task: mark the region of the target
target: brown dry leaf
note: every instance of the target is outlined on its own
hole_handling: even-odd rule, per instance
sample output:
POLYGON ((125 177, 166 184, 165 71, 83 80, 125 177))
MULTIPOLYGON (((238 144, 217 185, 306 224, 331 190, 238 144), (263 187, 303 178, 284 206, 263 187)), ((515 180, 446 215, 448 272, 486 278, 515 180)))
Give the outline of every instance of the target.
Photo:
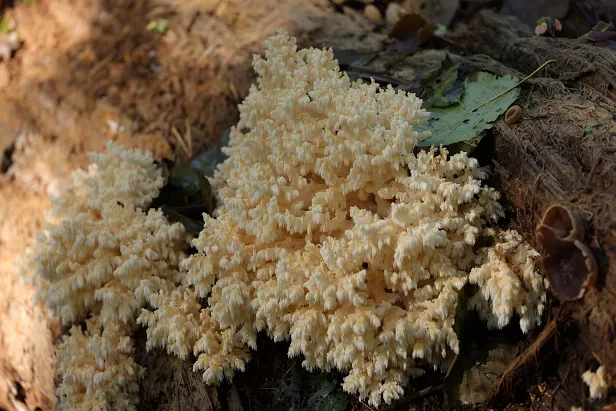
POLYGON ((599 21, 592 29, 593 32, 599 32, 610 31, 611 27, 612 29, 612 25, 613 24, 602 21, 599 21))
POLYGON ((472 355, 481 355, 485 357, 478 361, 471 367, 464 372, 462 379, 455 392, 454 397, 463 404, 477 404, 485 401, 498 378, 506 368, 510 361, 514 359, 520 350, 515 345, 500 343, 491 343, 487 347, 473 348, 479 352, 469 354, 472 355))
POLYGON ((592 31, 584 36, 584 39, 589 42, 596 43, 601 42, 612 41, 616 40, 616 31, 592 31))
POLYGON ((388 36, 400 40, 390 48, 396 53, 405 54, 412 54, 423 44, 432 38, 434 32, 434 28, 432 24, 419 14, 412 13, 404 16, 394 25, 388 36))

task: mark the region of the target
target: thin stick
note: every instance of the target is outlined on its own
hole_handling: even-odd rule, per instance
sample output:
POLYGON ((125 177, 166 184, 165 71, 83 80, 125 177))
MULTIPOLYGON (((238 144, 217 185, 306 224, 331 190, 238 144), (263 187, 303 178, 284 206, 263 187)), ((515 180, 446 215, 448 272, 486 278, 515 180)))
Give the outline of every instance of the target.
MULTIPOLYGON (((556 62, 556 60, 549 60, 540 65, 536 70, 513 86, 490 99, 482 103, 470 110, 464 113, 457 119, 452 123, 455 124, 462 119, 466 117, 479 108, 483 107, 506 94, 522 84, 533 76, 548 64, 556 62)), ((444 125, 434 130, 440 130, 448 125, 444 125)), ((467 143, 468 144, 474 147, 474 145, 467 143)))
POLYGON ((189 119, 187 117, 185 120, 186 133, 185 131, 185 138, 188 148, 189 154, 189 158, 192 158, 193 156, 192 137, 189 119))
POLYGON ((515 85, 506 90, 487 101, 477 106, 468 112, 469 113, 474 111, 490 103, 496 99, 501 97, 514 89, 522 84, 533 76, 537 73, 547 65, 556 62, 556 60, 549 60, 545 62, 534 71, 522 80, 515 85))
POLYGON ((179 133, 175 127, 172 127, 172 133, 176 138, 176 139, 184 151, 188 159, 189 157, 190 159, 190 154, 187 146, 184 140, 179 133))

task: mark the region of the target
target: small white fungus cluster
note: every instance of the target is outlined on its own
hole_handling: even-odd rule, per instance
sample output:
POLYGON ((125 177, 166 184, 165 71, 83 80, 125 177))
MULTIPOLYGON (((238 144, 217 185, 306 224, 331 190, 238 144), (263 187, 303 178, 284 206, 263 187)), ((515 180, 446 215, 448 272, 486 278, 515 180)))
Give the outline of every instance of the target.
POLYGON ((92 163, 87 172, 79 170, 73 173, 73 185, 63 190, 54 203, 45 231, 38 234, 36 243, 27 260, 18 267, 25 280, 36 286, 38 298, 68 326, 86 320, 87 330, 74 326, 59 348, 59 369, 62 379, 58 391, 62 409, 81 410, 134 409, 139 380, 144 370, 133 362, 131 336, 138 310, 147 305, 148 297, 163 290, 172 291, 179 280, 179 264, 184 255, 182 250, 187 238, 182 224, 169 224, 160 210, 143 210, 157 194, 163 183, 161 170, 157 169, 151 156, 135 150, 128 150, 110 142, 107 154, 91 154, 92 163))
POLYGON ((469 283, 480 286, 480 291, 468 299, 468 307, 479 312, 481 318, 487 322, 488 327, 499 329, 510 323, 514 313, 520 317, 520 328, 525 334, 539 324, 546 299, 545 289, 547 285, 545 280, 536 273, 536 265, 540 254, 531 248, 516 231, 509 230, 497 235, 499 242, 493 247, 482 249, 476 261, 478 266, 472 269, 469 276, 469 283))
POLYGON ((64 336, 57 353, 59 367, 58 371, 63 379, 57 391, 61 401, 60 409, 81 410, 133 410, 139 389, 139 381, 146 371, 134 362, 130 327, 116 323, 108 323, 104 328, 99 318, 94 317, 86 320, 87 328, 85 332, 78 326, 73 326, 70 331, 70 336, 64 336))
POLYGON ((263 330, 275 341, 290 340, 289 356, 302 356, 306 369, 338 370, 346 374, 343 388, 376 406, 399 398, 409 377, 422 374, 422 366, 446 367, 452 353, 458 353, 458 338, 453 328, 459 292, 469 279, 483 289, 473 302, 492 326, 503 327, 516 311, 525 332, 539 322, 544 296, 543 282, 534 268, 534 253, 524 244, 510 259, 501 256, 510 244, 480 253, 483 266, 473 268, 478 257, 472 248, 487 224, 503 215, 498 193, 480 183, 487 174, 464 152, 449 156, 445 149, 414 153, 417 142, 425 137, 413 128, 428 119, 416 95, 352 81, 339 68, 330 50, 297 50, 295 41, 282 32, 266 41, 265 58, 254 57, 258 81, 240 107, 240 121, 232 131, 227 160, 219 166, 212 183, 218 197, 215 218, 205 215, 204 229, 193 243, 199 253, 184 260, 186 286, 170 293, 164 291, 152 299, 155 311, 144 310, 138 321, 148 327, 148 347, 163 346, 184 359, 191 351, 198 359, 193 369, 202 371, 205 382, 216 383, 244 368, 249 348, 256 349, 256 334, 263 330), (200 308, 197 298, 207 298, 207 308, 200 308), (495 284, 503 280, 507 286, 497 291, 495 284))
POLYGON ((595 372, 588 370, 582 374, 582 378, 585 384, 589 387, 590 395, 591 399, 597 399, 602 398, 608 393, 609 389, 609 377, 606 370, 604 366, 600 366, 595 372))

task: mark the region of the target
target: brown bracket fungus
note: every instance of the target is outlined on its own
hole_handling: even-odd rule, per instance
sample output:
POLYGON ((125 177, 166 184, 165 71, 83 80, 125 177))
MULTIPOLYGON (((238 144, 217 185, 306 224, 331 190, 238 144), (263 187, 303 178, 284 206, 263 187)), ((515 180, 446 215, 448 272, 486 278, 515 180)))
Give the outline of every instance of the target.
POLYGON ((592 251, 582 242, 584 235, 583 225, 578 216, 567 207, 560 205, 552 205, 546 212, 536 231, 536 238, 546 254, 541 260, 551 287, 561 300, 575 300, 581 298, 587 288, 594 284, 598 273, 598 268, 592 251))
POLYGON ((570 241, 577 240, 584 241, 584 229, 582 221, 576 213, 572 211, 567 207, 559 204, 556 204, 549 207, 546 211, 541 221, 537 230, 539 231, 543 225, 552 228, 561 239, 570 241))

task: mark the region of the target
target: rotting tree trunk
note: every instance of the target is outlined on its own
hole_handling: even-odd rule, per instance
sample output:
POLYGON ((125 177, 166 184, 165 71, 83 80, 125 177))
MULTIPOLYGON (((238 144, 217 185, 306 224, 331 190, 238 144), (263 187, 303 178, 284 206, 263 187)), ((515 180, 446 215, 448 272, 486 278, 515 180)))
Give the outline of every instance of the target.
MULTIPOLYGON (((452 59, 466 65, 473 71, 487 71, 499 75, 510 74, 523 79, 548 60, 555 60, 523 85, 517 104, 522 107, 523 119, 518 124, 508 125, 501 119, 475 150, 475 155, 495 171, 492 183, 502 192, 504 202, 512 217, 509 225, 517 230, 536 248, 535 229, 544 212, 550 205, 558 203, 566 205, 583 216, 585 224, 585 244, 592 249, 599 266, 599 277, 596 284, 580 301, 559 302, 556 296, 551 296, 548 324, 530 348, 508 367, 492 394, 490 404, 500 409, 508 404, 528 400, 530 385, 548 381, 551 385, 539 409, 563 409, 583 405, 589 394, 580 376, 587 369, 596 370, 598 365, 604 365, 610 375, 616 376, 616 233, 616 102, 611 91, 616 85, 616 53, 579 39, 566 39, 535 36, 531 28, 514 18, 482 10, 466 25, 461 25, 447 35, 444 44, 452 59), (544 370, 556 365, 556 372, 544 370)), ((407 58, 384 51, 360 69, 410 83, 416 75, 439 67, 445 50, 423 50, 407 58)), ((336 49, 365 51, 376 50, 362 40, 367 37, 385 42, 385 34, 363 33, 334 40, 330 33, 317 33, 311 43, 336 49)))
MULTIPOLYGON (((534 230, 548 206, 557 203, 566 205, 585 216, 586 243, 592 250, 599 265, 599 277, 596 288, 589 290, 582 300, 560 304, 559 329, 573 329, 572 333, 563 334, 555 348, 561 356, 561 364, 570 364, 560 377, 565 388, 557 394, 581 402, 585 395, 580 375, 587 369, 596 369, 599 361, 613 377, 616 372, 615 330, 616 320, 616 121, 616 102, 607 95, 616 84, 616 53, 578 40, 544 38, 540 37, 522 38, 511 27, 516 21, 504 22, 501 16, 486 12, 480 13, 464 34, 460 34, 456 42, 465 45, 464 51, 469 54, 482 53, 508 67, 526 75, 546 60, 555 59, 556 63, 549 65, 520 100, 525 119, 513 127, 501 121, 496 124, 493 134, 494 149, 493 157, 502 192, 515 208, 518 228, 529 240, 534 241, 534 230), (593 121, 597 126, 586 129, 593 121)), ((563 398, 561 404, 575 405, 563 398)))

